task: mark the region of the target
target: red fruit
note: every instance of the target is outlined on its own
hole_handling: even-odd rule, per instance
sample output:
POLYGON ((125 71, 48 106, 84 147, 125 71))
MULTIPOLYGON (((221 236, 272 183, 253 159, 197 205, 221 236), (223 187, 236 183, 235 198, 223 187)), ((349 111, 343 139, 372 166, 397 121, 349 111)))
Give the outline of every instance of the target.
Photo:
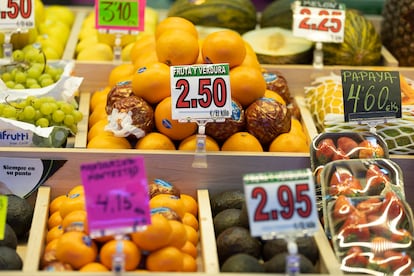
POLYGON ((341 221, 348 217, 348 216, 356 210, 355 208, 348 197, 341 195, 339 196, 338 196, 335 202, 333 213, 333 217, 335 221, 341 221))
POLYGON ((398 225, 398 223, 404 221, 402 220, 407 219, 405 213, 405 209, 403 203, 400 199, 394 192, 390 191, 385 194, 385 200, 384 200, 380 211, 387 214, 388 221, 389 220, 399 220, 397 221, 389 222, 394 225, 398 225))
POLYGON ((359 146, 359 158, 363 159, 364 158, 379 158, 384 157, 384 150, 379 143, 375 140, 376 141, 363 140, 363 141, 359 143, 358 148, 359 146))
POLYGON ((334 142, 331 138, 325 138, 318 142, 315 153, 315 155, 317 159, 320 164, 325 164, 332 160, 333 157, 335 153, 336 149, 334 142))
POLYGON ((350 157, 350 156, 355 155, 358 150, 358 143, 354 140, 351 138, 346 136, 342 136, 337 139, 337 148, 342 150, 346 155, 350 157))
POLYGON ((376 215, 380 216, 381 215, 380 210, 382 205, 382 201, 378 198, 374 197, 369 197, 369 198, 358 203, 356 206, 357 209, 363 212, 368 216, 369 215, 376 215))
POLYGON ((346 170, 337 170, 332 176, 330 180, 329 187, 329 191, 330 195, 347 195, 351 196, 353 195, 357 195, 361 193, 363 189, 359 179, 353 176, 350 171, 346 170))
POLYGON ((360 241, 368 241, 370 238, 370 233, 369 228, 367 224, 367 218, 364 213, 356 210, 350 214, 346 219, 338 234, 339 238, 342 236, 345 242, 360 241))
POLYGON ((348 267, 367 267, 368 263, 368 257, 363 255, 364 253, 362 249, 358 246, 353 246, 348 250, 345 259, 344 257, 345 263, 345 265, 348 267))
POLYGON ((382 189, 386 183, 390 183, 390 179, 389 176, 384 173, 377 165, 373 164, 371 164, 366 172, 366 189, 369 190, 380 188, 382 189))
POLYGON ((343 160, 350 159, 350 157, 345 151, 340 148, 337 148, 332 158, 332 160, 343 160))

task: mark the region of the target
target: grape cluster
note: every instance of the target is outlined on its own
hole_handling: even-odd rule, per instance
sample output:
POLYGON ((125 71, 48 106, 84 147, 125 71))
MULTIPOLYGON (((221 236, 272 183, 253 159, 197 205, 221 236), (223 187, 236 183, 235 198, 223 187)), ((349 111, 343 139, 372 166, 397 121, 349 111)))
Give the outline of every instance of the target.
POLYGON ((0 66, 0 77, 7 87, 11 89, 29 89, 46 87, 53 84, 59 80, 63 72, 63 68, 52 66, 48 64, 45 56, 40 47, 36 46, 36 44, 32 44, 20 49, 14 50, 12 53, 12 63, 0 66))
POLYGON ((0 117, 16 120, 33 124, 40 127, 59 126, 67 127, 75 134, 77 131, 77 123, 81 121, 84 115, 78 110, 76 105, 65 101, 59 101, 52 97, 48 96, 37 97, 33 96, 29 96, 25 99, 11 102, 0 103, 0 117))

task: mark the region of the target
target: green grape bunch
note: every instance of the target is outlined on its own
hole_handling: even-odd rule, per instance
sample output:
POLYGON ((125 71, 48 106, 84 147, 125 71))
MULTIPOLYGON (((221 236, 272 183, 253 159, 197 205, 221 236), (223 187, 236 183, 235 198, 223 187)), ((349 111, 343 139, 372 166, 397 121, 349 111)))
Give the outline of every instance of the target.
POLYGON ((35 44, 31 44, 21 49, 17 49, 12 52, 12 61, 11 63, 0 66, 0 77, 1 79, 9 89, 27 89, 42 88, 56 83, 60 78, 64 70, 63 68, 51 66, 47 62, 46 57, 39 45, 35 44))
POLYGON ((16 120, 32 124, 36 126, 43 127, 59 126, 68 128, 73 134, 77 134, 77 124, 83 119, 83 114, 77 108, 77 103, 71 103, 61 100, 57 100, 53 97, 47 96, 35 97, 37 96, 29 96, 25 99, 11 102, 0 103, 0 117, 16 120))

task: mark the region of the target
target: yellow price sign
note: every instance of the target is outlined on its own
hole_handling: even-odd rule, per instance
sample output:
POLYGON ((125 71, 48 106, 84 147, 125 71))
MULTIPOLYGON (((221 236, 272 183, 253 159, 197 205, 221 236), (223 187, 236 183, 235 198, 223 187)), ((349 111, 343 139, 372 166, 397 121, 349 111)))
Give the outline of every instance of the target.
POLYGON ((3 240, 4 238, 6 222, 7 215, 8 197, 4 195, 0 195, 0 240, 3 240))

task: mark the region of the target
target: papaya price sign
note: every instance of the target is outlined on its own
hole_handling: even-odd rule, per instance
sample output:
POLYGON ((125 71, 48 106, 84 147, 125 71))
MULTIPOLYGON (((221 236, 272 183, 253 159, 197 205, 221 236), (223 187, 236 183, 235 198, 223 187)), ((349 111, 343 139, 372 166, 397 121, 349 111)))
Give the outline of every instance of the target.
POLYGON ((401 118, 402 114, 401 101, 400 78, 398 71, 381 71, 359 70, 341 70, 341 75, 343 94, 344 116, 345 122, 356 121, 383 120, 385 121, 389 119, 401 118))

